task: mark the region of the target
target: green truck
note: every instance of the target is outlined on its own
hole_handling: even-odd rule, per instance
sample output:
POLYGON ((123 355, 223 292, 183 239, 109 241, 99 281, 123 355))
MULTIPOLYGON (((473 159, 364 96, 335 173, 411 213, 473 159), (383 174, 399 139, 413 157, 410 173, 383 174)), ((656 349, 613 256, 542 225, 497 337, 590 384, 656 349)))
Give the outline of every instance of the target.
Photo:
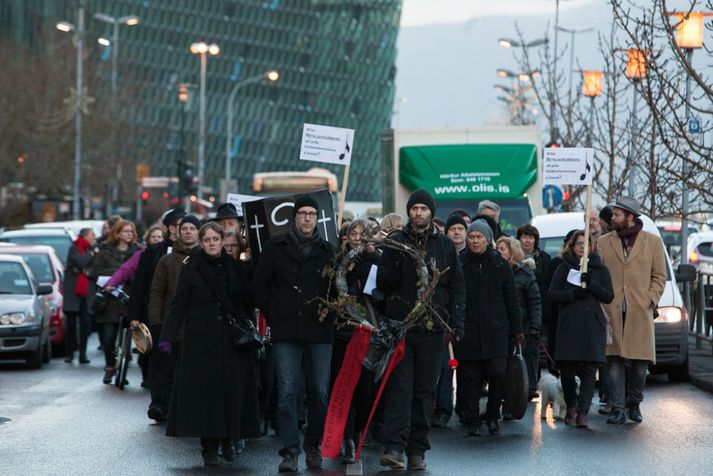
POLYGON ((445 220, 454 209, 463 208, 472 215, 476 215, 479 202, 488 199, 501 206, 501 226, 506 233, 513 235, 518 226, 530 222, 532 216, 543 213, 539 165, 542 154, 541 136, 538 128, 529 126, 508 126, 506 127, 447 129, 392 129, 382 134, 382 197, 384 214, 393 211, 403 214, 410 193, 419 188, 424 188, 432 194, 437 204, 437 215, 445 220))

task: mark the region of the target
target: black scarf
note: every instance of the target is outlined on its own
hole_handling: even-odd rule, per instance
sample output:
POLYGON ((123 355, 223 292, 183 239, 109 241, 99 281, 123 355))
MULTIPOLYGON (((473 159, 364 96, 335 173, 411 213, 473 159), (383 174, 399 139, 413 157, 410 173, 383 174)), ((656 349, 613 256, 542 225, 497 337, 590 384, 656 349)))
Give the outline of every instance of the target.
POLYGON ((219 302, 226 313, 236 317, 241 316, 231 297, 231 289, 234 289, 237 284, 237 272, 232 265, 231 259, 223 249, 220 256, 210 256, 202 249, 195 255, 197 259, 198 270, 219 302))
POLYGON ((315 227, 315 229, 311 236, 305 236, 298 231, 294 226, 288 233, 290 237, 302 254, 303 256, 307 256, 310 252, 319 242, 321 238, 315 227))

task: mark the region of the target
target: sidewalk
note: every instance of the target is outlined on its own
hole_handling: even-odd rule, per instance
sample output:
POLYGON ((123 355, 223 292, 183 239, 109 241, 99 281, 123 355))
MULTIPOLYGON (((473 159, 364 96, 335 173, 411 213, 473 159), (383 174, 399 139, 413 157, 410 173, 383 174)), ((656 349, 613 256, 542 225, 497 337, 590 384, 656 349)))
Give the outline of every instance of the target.
POLYGON ((696 349, 695 345, 696 339, 689 335, 689 364, 690 380, 692 384, 705 391, 713 393, 713 349, 711 343, 703 341, 701 349, 696 349))

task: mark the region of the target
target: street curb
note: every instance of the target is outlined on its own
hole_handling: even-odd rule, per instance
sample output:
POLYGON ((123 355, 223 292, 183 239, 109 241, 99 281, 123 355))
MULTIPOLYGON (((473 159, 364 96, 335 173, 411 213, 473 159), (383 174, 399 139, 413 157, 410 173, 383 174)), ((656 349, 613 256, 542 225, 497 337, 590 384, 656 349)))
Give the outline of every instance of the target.
POLYGON ((703 373, 705 374, 690 375, 690 383, 702 390, 707 391, 705 392, 713 393, 713 373, 703 373))

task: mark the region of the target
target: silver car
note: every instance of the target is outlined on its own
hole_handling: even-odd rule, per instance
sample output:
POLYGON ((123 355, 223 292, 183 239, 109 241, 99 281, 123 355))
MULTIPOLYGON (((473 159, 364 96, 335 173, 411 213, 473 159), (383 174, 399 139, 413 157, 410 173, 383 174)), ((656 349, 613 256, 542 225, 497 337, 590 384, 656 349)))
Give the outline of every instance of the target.
POLYGON ((24 359, 29 368, 40 368, 43 363, 48 363, 51 357, 50 334, 50 324, 51 310, 44 296, 52 293, 52 287, 48 285, 39 285, 27 264, 21 256, 0 254, 0 359, 24 359))
POLYGON ((713 231, 706 231, 704 232, 696 233, 689 235, 687 243, 688 257, 688 262, 696 266, 699 271, 709 273, 713 273, 713 231))

